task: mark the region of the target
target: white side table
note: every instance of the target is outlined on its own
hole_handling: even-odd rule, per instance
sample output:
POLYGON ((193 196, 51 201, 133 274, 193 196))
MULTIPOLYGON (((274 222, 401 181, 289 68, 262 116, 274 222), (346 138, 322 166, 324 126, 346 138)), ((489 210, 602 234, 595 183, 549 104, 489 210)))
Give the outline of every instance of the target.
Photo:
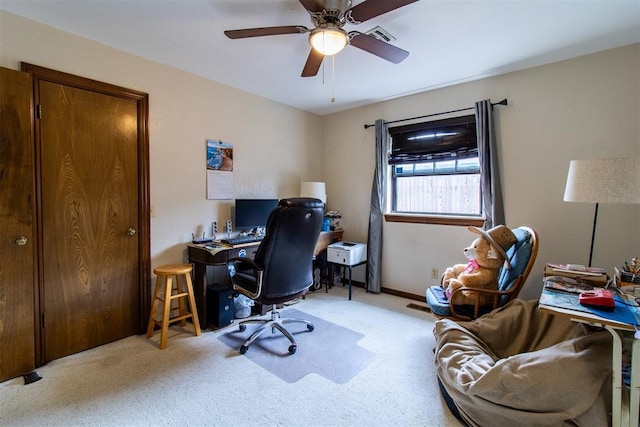
POLYGON ((631 380, 629 397, 628 402, 623 401, 622 356, 623 346, 619 331, 635 331, 634 326, 630 324, 615 321, 601 317, 595 314, 540 304, 539 309, 554 315, 568 316, 573 321, 583 323, 598 327, 602 327, 609 331, 613 338, 612 355, 612 426, 622 426, 637 427, 639 418, 640 396, 640 340, 635 339, 632 347, 631 380))

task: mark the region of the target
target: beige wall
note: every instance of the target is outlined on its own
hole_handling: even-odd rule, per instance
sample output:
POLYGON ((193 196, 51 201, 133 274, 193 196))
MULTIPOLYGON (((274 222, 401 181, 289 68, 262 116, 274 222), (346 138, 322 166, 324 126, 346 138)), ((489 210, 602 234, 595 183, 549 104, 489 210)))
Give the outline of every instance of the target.
MULTIPOLYGON (((532 279, 521 296, 534 298, 539 291, 542 266, 546 261, 587 263, 593 214, 593 205, 562 202, 569 160, 607 157, 640 156, 640 45, 634 45, 545 66, 392 100, 323 117, 316 116, 197 77, 25 19, 0 11, 0 66, 17 69, 23 61, 147 92, 150 96, 150 132, 151 202, 156 212, 152 220, 152 265, 184 260, 185 242, 216 220, 221 224, 230 216, 231 201, 206 201, 204 158, 206 139, 220 139, 234 144, 236 197, 287 197, 297 195, 300 180, 326 180, 329 209, 341 210, 346 239, 366 241, 371 182, 373 175, 374 130, 362 127, 378 118, 393 120, 472 106, 475 100, 508 98, 509 106, 495 108, 507 223, 511 226, 527 224, 540 232, 541 248, 532 279)), ((461 251, 474 237, 463 227, 404 224, 385 224, 384 286, 422 296, 433 266, 439 269, 464 260, 461 251)), ((640 254, 640 212, 638 207, 601 205, 593 263, 610 269, 624 260, 640 254)))
POLYGON ((146 92, 150 100, 150 196, 155 215, 151 220, 151 248, 152 266, 185 260, 185 243, 190 241, 192 233, 208 232, 212 221, 218 220, 220 230, 230 215, 231 201, 206 200, 206 139, 221 139, 234 145, 234 176, 236 197, 289 197, 299 195, 299 182, 321 179, 321 117, 225 86, 164 65, 145 60, 92 41, 0 11, 0 66, 18 70, 22 61, 146 92))
MULTIPOLYGON (((363 125, 381 118, 389 121, 472 106, 476 100, 488 98, 495 102, 507 97, 510 105, 495 107, 496 121, 507 226, 528 225, 539 231, 541 246, 532 278, 521 296, 534 299, 541 288, 542 269, 545 262, 588 263, 594 205, 562 202, 569 160, 629 156, 640 157, 640 45, 636 44, 579 58, 392 100, 323 117, 323 170, 331 207, 344 213, 342 221, 348 239, 364 241, 366 237, 369 201, 374 159, 374 127, 364 131, 363 125)), ((463 227, 387 223, 384 227, 383 284, 387 287, 423 296, 426 284, 435 282, 430 277, 432 266, 441 270, 454 263, 465 261, 461 251, 475 236, 463 227)), ((640 254, 640 211, 635 205, 600 205, 593 263, 611 270, 624 260, 640 254)))

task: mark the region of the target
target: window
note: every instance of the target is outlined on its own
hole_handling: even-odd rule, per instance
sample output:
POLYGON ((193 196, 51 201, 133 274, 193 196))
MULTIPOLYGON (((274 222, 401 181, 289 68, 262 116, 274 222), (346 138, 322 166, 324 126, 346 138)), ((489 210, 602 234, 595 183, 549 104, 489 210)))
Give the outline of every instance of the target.
POLYGON ((389 164, 391 169, 390 178, 390 207, 392 213, 428 216, 440 216, 465 217, 481 219, 483 214, 480 173, 474 115, 466 116, 390 128, 389 132, 392 138, 389 164))

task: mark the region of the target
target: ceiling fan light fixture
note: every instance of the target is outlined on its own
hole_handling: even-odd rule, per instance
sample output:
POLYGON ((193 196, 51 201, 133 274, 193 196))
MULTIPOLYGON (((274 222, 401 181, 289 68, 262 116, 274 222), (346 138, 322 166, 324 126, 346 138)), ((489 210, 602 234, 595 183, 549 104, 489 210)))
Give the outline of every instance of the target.
POLYGON ((309 38, 309 43, 315 50, 326 56, 331 56, 341 51, 348 43, 348 35, 343 29, 328 27, 330 28, 317 28, 310 33, 309 38))

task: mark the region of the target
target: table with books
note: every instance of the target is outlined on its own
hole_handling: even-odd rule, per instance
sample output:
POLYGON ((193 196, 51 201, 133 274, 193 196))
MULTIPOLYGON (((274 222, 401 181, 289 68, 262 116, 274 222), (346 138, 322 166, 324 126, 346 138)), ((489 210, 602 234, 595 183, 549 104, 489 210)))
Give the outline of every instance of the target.
POLYGON ((640 310, 634 297, 625 294, 614 287, 609 289, 614 293, 615 308, 606 310, 580 304, 580 293, 597 289, 595 285, 574 280, 567 276, 547 275, 544 280, 544 284, 538 306, 540 310, 556 315, 569 317, 572 321, 579 322, 606 329, 613 336, 612 357, 612 426, 638 426, 640 399, 640 338, 640 333, 637 328, 640 324, 640 310), (625 388, 622 375, 623 334, 635 336, 632 346, 630 376, 630 387, 628 393, 622 393, 625 388))

